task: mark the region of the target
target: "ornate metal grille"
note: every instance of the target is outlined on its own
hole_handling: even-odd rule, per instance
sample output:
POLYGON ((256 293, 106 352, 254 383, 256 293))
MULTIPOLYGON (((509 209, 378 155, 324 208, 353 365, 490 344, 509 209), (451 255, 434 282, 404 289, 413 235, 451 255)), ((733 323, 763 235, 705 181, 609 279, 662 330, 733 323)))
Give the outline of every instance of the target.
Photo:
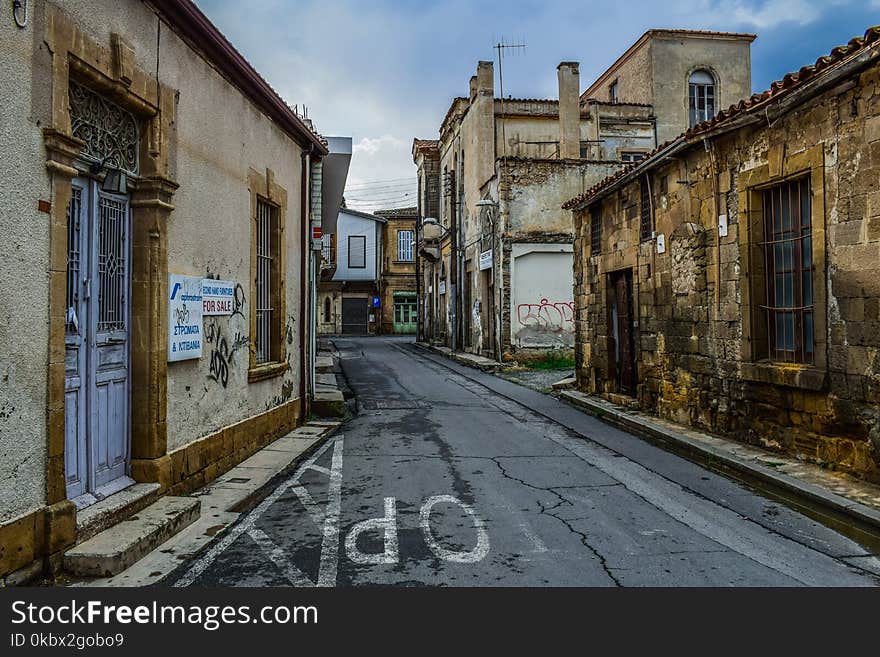
POLYGON ((97 261, 99 285, 98 310, 98 324, 97 328, 98 332, 121 331, 126 329, 126 271, 127 237, 126 233, 127 223, 127 203, 123 200, 114 199, 101 195, 99 199, 99 228, 97 261))
POLYGON ((84 154, 89 158, 100 162, 106 158, 108 166, 126 171, 133 174, 138 173, 138 135, 137 122, 133 115, 91 90, 71 80, 69 84, 69 98, 72 129, 72 134, 86 143, 84 154))
POLYGON ((67 211, 68 238, 67 243, 67 281, 65 326, 68 333, 79 333, 79 299, 81 260, 82 189, 72 186, 72 195, 67 211))

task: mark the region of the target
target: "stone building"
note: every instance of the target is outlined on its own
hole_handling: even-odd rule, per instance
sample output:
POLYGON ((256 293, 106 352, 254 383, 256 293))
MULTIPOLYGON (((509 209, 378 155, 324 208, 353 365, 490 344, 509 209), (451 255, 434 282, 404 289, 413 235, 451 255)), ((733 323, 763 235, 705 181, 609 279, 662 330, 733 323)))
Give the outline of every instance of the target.
POLYGON ((324 335, 352 334, 357 335, 375 334, 380 332, 380 275, 382 262, 383 226, 388 222, 384 217, 343 207, 339 210, 334 232, 323 234, 322 264, 317 297, 317 333, 324 335))
POLYGON ((382 227, 382 259, 380 264, 379 283, 380 306, 379 313, 379 332, 383 334, 416 334, 417 310, 415 265, 416 251, 415 247, 417 207, 380 210, 373 213, 387 221, 382 227))
POLYGON ((557 69, 559 96, 557 100, 495 98, 493 63, 480 61, 467 96, 454 99, 440 128, 439 140, 414 140, 413 157, 419 169, 420 216, 419 243, 423 338, 499 359, 535 357, 550 349, 572 349, 574 344, 572 257, 573 228, 570 215, 560 210, 560 203, 655 149, 659 125, 676 125, 688 117, 689 79, 702 80, 695 98, 707 117, 715 110, 705 99, 732 93, 736 99, 750 84, 748 50, 752 35, 651 30, 632 47, 581 97, 577 62, 562 62, 557 69), (647 95, 636 93, 636 72, 646 73, 654 91, 647 95), (616 91, 609 97, 593 91, 612 76, 616 91), (730 66, 726 59, 745 49, 744 64, 730 66), (678 104, 670 102, 670 94, 679 92, 678 104))
POLYGON ((7 6, 0 29, 0 91, 4 110, 0 116, 0 226, 9 246, 0 276, 4 289, 0 310, 0 575, 58 569, 63 551, 95 530, 90 521, 114 522, 163 494, 188 492, 213 479, 301 421, 308 413, 308 259, 310 219, 342 199, 322 198, 321 163, 328 153, 326 141, 276 94, 191 1, 67 0, 62 3, 32 0, 16 25, 7 6), (113 501, 122 489, 128 490, 124 509, 113 501))
POLYGON ((776 83, 765 93, 750 96, 661 146, 644 161, 613 176, 564 205, 574 213, 578 385, 583 389, 622 402, 631 402, 664 418, 791 454, 880 482, 880 101, 880 27, 874 29, 776 83))

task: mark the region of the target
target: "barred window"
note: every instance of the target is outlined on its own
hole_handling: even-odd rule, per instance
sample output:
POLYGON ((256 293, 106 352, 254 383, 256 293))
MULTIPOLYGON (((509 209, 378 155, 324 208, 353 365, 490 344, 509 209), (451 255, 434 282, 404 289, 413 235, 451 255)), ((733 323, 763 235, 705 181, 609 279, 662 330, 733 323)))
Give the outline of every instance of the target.
POLYGON ((810 178, 805 177, 778 185, 763 192, 765 274, 767 304, 764 308, 766 314, 769 358, 778 361, 805 363, 814 363, 814 341, 813 318, 814 311, 813 286, 812 230, 810 178))
POLYGON ((640 180, 640 240, 646 240, 651 239, 653 230, 653 212, 650 191, 650 185, 645 175, 640 180))
POLYGON ((413 246, 414 232, 411 230, 399 230, 397 233, 398 246, 397 257, 397 261, 408 262, 413 261, 413 246))
POLYGON ((280 263, 279 252, 278 208, 259 198, 257 204, 256 229, 256 297, 255 302, 256 324, 255 346, 256 364, 276 362, 278 358, 280 338, 277 313, 281 292, 281 282, 278 269, 280 263))
POLYGON ((602 237, 602 221, 601 206, 597 205, 590 209, 591 235, 591 255, 596 255, 601 253, 602 247, 601 243, 602 237))

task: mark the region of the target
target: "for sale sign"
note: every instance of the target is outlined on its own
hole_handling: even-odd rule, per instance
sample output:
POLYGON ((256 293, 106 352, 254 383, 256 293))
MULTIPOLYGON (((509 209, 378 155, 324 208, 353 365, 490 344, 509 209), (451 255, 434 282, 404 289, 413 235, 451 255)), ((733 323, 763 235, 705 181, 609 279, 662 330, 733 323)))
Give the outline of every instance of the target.
POLYGON ((209 279, 203 279, 201 292, 203 311, 203 315, 207 316, 224 315, 231 315, 233 312, 234 288, 234 282, 209 279))

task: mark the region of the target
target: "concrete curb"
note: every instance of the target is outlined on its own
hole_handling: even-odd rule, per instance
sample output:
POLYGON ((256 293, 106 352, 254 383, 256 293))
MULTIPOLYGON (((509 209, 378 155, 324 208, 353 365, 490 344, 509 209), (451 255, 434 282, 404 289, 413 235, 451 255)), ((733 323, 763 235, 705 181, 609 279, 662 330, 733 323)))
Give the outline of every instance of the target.
POLYGON ((495 373, 503 369, 505 365, 496 361, 464 352, 453 352, 448 348, 440 347, 420 342, 413 343, 421 349, 437 354, 461 364, 484 372, 495 373))
POLYGON ((579 409, 585 411, 607 423, 643 437, 667 450, 739 480, 756 483, 763 489, 769 488, 791 504, 803 510, 817 512, 833 525, 842 520, 856 523, 859 529, 876 540, 880 532, 880 511, 817 486, 701 442, 651 422, 647 417, 624 411, 606 402, 575 391, 563 391, 557 396, 562 400, 579 409))

